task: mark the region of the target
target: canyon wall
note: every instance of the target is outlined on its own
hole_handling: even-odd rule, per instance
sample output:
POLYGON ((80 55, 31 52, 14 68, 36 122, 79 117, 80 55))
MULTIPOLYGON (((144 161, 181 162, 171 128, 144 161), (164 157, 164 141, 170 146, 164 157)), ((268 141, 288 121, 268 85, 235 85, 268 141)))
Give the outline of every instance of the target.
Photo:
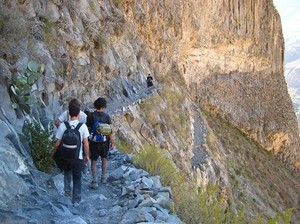
POLYGON ((284 39, 282 34, 280 17, 271 0, 258 1, 254 0, 246 1, 234 0, 226 1, 217 0, 208 2, 203 0, 191 1, 169 1, 127 1, 123 6, 127 20, 131 21, 153 52, 152 57, 160 70, 154 73, 158 76, 167 73, 166 69, 170 69, 170 65, 177 64, 181 73, 184 77, 191 92, 199 101, 202 106, 224 117, 268 150, 274 153, 293 166, 299 167, 299 135, 296 118, 283 74, 284 39))

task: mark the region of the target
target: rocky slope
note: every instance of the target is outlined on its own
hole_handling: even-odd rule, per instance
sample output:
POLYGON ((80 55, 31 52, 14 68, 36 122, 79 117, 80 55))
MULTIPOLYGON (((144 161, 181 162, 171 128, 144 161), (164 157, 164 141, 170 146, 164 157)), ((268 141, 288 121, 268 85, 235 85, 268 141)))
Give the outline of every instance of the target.
MULTIPOLYGON (((190 179, 194 176, 199 186, 204 186, 208 183, 222 180, 222 184, 230 187, 230 180, 223 154, 214 155, 206 144, 206 129, 198 105, 212 113, 220 115, 266 149, 277 155, 294 168, 299 167, 299 138, 296 119, 283 75, 283 40, 279 16, 273 5, 271 0, 190 1, 120 0, 81 0, 67 1, 59 0, 41 1, 37 0, 19 1, 0 1, 1 6, 0 15, 0 73, 1 77, 0 88, 1 121, 4 131, 1 137, 1 151, 10 156, 1 158, 1 181, 3 188, 1 195, 2 201, 27 191, 27 166, 33 166, 25 141, 19 137, 22 131, 24 116, 21 109, 12 109, 12 93, 8 88, 15 82, 31 60, 45 65, 45 71, 28 92, 43 105, 37 108, 31 107, 31 115, 45 125, 63 111, 71 98, 75 97, 82 101, 84 107, 91 107, 93 101, 99 96, 106 96, 109 101, 109 112, 115 113, 114 124, 119 137, 132 143, 134 150, 138 150, 146 144, 154 145, 166 150, 175 161, 178 168, 185 171, 190 179), (147 73, 152 73, 159 86, 157 91, 146 90, 145 83, 147 73), (151 103, 141 103, 146 94, 152 95, 151 103), (9 180, 19 184, 14 188, 9 188, 9 180), (10 164, 9 170, 5 164, 10 164)), ((269 214, 273 214, 276 209, 264 204, 269 214)), ((223 150, 222 144, 216 140, 216 146, 223 150)), ((284 207, 295 206, 295 201, 284 207)))
MULTIPOLYGON (((57 170, 56 174, 48 175, 35 171, 31 174, 35 177, 35 181, 30 186, 26 195, 17 195, 14 200, 6 201, 6 207, 0 210, 1 217, 0 219, 1 223, 60 223, 105 223, 128 224, 145 222, 146 223, 168 223, 179 224, 182 222, 170 211, 173 205, 171 188, 161 186, 160 176, 151 176, 144 170, 135 168, 132 164, 129 155, 121 154, 116 150, 111 150, 109 155, 108 180, 106 184, 100 183, 98 189, 92 189, 87 186, 91 181, 91 172, 83 174, 82 193, 82 202, 76 207, 73 206, 69 197, 64 196, 63 183, 63 174, 57 170)), ((101 163, 98 163, 98 169, 101 169, 101 163)))
POLYGON ((300 117, 299 108, 300 104, 299 99, 299 89, 300 85, 299 81, 300 67, 300 56, 298 52, 299 52, 299 42, 300 42, 299 38, 292 38, 285 41, 286 48, 285 57, 285 76, 290 94, 294 105, 294 109, 296 113, 298 124, 300 123, 300 117))
POLYGON ((166 69, 170 69, 170 65, 179 67, 192 93, 197 97, 202 105, 225 117, 262 145, 266 149, 278 154, 295 166, 299 166, 299 143, 298 131, 291 101, 286 87, 277 88, 286 85, 283 75, 283 62, 284 46, 279 14, 273 6, 271 1, 221 1, 214 1, 206 2, 200 1, 176 1, 175 5, 170 1, 164 1, 156 4, 152 1, 143 1, 137 2, 129 1, 121 5, 128 21, 134 21, 134 25, 148 45, 156 53, 151 56, 155 58, 159 69, 156 74, 167 74, 166 69))

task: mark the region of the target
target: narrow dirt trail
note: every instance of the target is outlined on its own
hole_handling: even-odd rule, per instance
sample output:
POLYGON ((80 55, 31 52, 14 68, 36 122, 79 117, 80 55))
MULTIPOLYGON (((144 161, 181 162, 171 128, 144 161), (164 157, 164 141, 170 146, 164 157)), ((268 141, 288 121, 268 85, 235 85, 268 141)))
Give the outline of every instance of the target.
POLYGON ((194 167, 198 166, 198 165, 206 162, 206 157, 207 159, 208 155, 205 148, 207 131, 206 126, 201 115, 201 113, 199 109, 196 105, 193 105, 192 112, 193 110, 193 116, 194 120, 193 125, 194 130, 193 137, 194 147, 193 151, 194 155, 191 162, 192 166, 194 167))

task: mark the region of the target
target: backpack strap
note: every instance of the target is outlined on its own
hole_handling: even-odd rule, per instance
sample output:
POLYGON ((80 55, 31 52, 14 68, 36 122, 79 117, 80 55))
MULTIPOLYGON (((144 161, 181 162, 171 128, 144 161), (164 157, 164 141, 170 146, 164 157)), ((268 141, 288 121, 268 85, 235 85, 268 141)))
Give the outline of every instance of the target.
POLYGON ((93 120, 92 124, 94 124, 96 121, 95 116, 95 112, 93 112, 92 115, 93 120))
MULTIPOLYGON (((91 128, 91 131, 93 127, 95 122, 96 122, 95 116, 95 112, 92 112, 91 116, 92 114, 92 120, 93 120, 91 128)), ((96 134, 96 130, 95 129, 92 136, 92 140, 94 138, 96 134)))
MULTIPOLYGON (((67 129, 70 129, 71 127, 68 121, 65 121, 64 123, 67 129)), ((75 130, 79 130, 80 128, 80 127, 84 124, 79 122, 75 128, 75 130)))
POLYGON ((70 129, 71 127, 68 121, 65 121, 64 123, 67 129, 70 129))
POLYGON ((75 130, 79 130, 80 128, 80 127, 84 124, 79 122, 76 127, 75 130))

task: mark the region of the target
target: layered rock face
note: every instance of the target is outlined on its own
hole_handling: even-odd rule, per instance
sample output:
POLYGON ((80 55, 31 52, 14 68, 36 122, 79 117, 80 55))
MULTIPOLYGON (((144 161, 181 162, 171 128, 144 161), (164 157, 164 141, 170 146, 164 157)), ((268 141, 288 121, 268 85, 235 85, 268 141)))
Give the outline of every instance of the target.
POLYGON ((288 94, 283 74, 283 58, 284 46, 279 15, 270 0, 230 1, 166 1, 105 1, 98 3, 82 0, 67 3, 56 1, 42 2, 30 1, 20 4, 12 2, 7 4, 24 12, 30 19, 31 33, 38 41, 32 46, 27 48, 18 62, 20 68, 25 65, 28 56, 46 64, 45 81, 39 86, 47 105, 47 116, 53 116, 60 104, 66 104, 71 97, 77 97, 87 105, 100 95, 114 95, 118 98, 127 97, 130 93, 127 88, 141 85, 145 79, 144 75, 150 72, 157 76, 172 75, 173 67, 179 68, 179 72, 183 75, 191 91, 203 106, 223 116, 266 148, 283 157, 293 165, 299 166, 298 134, 297 121, 293 111, 292 103, 288 94), (43 26, 36 18, 43 18, 43 26), (48 45, 43 44, 40 39, 48 45))
POLYGON ((265 148, 280 156, 286 161, 296 167, 300 167, 299 152, 299 136, 296 119, 283 75, 283 63, 284 43, 279 15, 270 0, 260 1, 256 0, 244 1, 235 0, 225 1, 210 1, 198 0, 196 1, 159 1, 147 1, 131 2, 123 7, 128 19, 135 22, 136 28, 153 51, 152 55, 156 60, 160 69, 156 75, 166 72, 172 62, 178 65, 190 89, 202 105, 226 118, 259 143, 265 148))

